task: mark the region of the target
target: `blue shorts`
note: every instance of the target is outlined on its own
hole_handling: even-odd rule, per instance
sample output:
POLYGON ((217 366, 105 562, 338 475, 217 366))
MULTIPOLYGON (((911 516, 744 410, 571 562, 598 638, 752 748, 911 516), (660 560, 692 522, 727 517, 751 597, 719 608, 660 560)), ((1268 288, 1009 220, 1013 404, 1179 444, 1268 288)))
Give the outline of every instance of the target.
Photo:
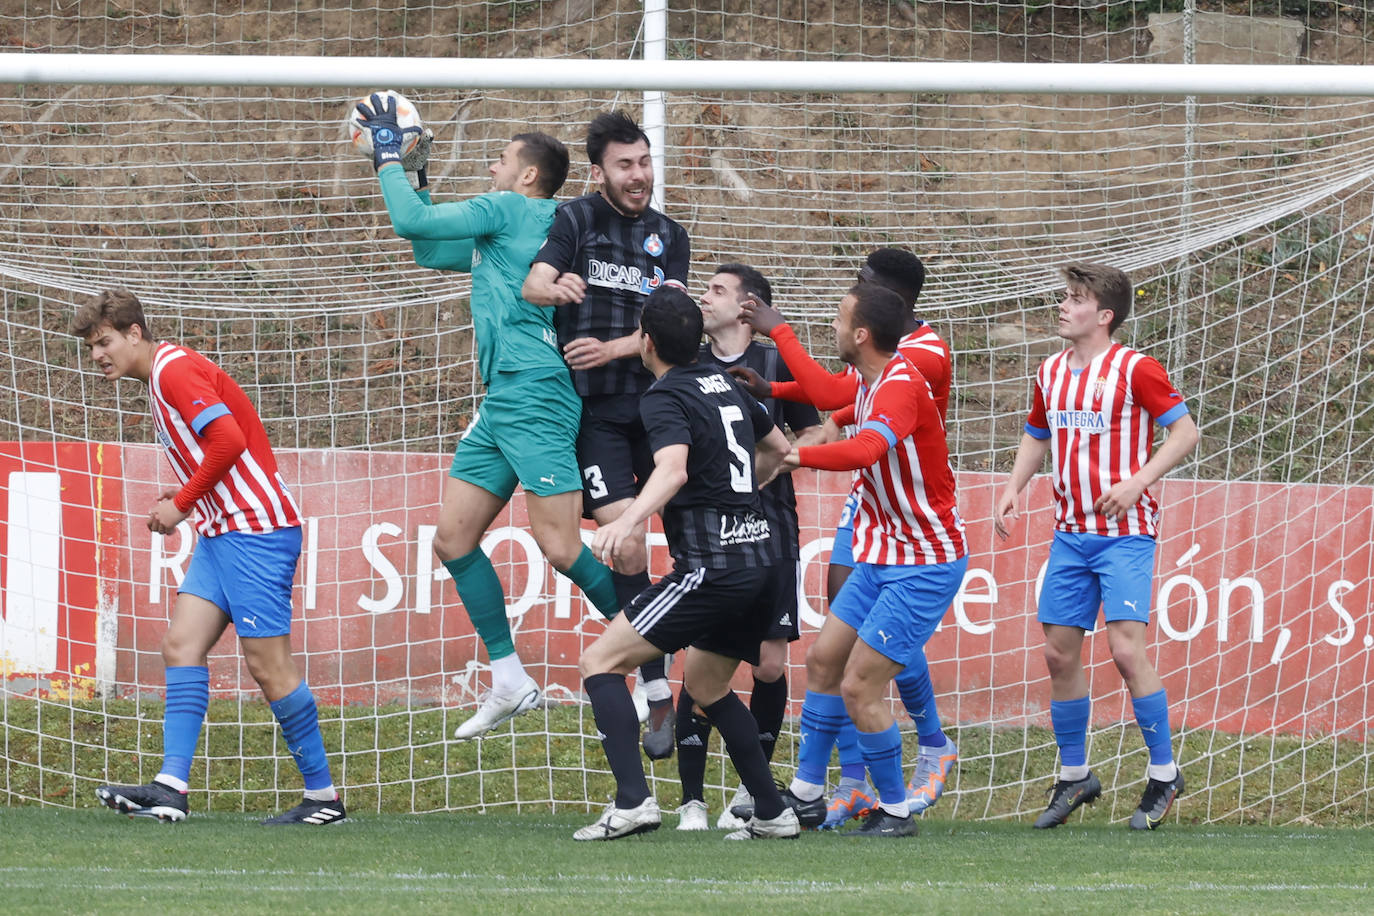
POLYGON ((1078 627, 1088 632, 1095 628, 1100 606, 1106 621, 1132 620, 1148 624, 1150 610, 1156 541, 1147 535, 1107 536, 1089 533, 1074 533, 1055 531, 1038 606, 1039 623, 1078 627))
POLYGON ((851 491, 843 506, 841 516, 833 540, 829 562, 830 566, 839 566, 852 569, 855 565, 852 552, 853 522, 858 504, 858 495, 851 491))
POLYGON ((302 536, 300 527, 289 527, 263 534, 231 531, 211 537, 198 538, 185 578, 177 591, 200 597, 214 604, 229 617, 241 638, 275 637, 289 634, 292 614, 292 587, 301 550, 302 536))
POLYGON ((964 558, 944 564, 894 565, 857 564, 832 605, 830 613, 857 630, 860 640, 899 665, 906 666, 924 646, 950 606, 962 583, 968 560, 964 558))

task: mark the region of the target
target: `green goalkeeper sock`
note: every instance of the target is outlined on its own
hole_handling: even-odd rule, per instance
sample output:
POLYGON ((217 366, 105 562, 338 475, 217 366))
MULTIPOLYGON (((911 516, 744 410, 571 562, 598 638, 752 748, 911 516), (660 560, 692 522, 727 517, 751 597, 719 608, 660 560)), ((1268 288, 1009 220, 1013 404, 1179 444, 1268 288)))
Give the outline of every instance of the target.
POLYGON ((583 545, 579 555, 566 574, 582 591, 602 615, 608 619, 612 618, 620 611, 620 605, 617 597, 611 572, 609 568, 597 561, 587 546, 583 545))
POLYGON ((466 555, 443 563, 445 568, 450 572, 461 600, 478 636, 486 647, 490 659, 499 659, 513 654, 515 650, 506 610, 506 598, 498 576, 488 557, 479 547, 466 555))

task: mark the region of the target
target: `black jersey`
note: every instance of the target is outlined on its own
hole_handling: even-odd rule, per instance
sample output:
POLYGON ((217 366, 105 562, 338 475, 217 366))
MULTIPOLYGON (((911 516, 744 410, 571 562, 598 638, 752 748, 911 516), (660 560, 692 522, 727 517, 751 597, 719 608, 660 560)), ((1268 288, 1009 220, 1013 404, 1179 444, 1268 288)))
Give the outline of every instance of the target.
POLYGON ((688 445, 687 480, 662 510, 663 528, 677 567, 731 568, 773 565, 775 558, 771 527, 761 508, 754 465, 754 444, 774 428, 766 408, 748 396, 717 366, 697 364, 671 368, 644 393, 639 406, 652 451, 679 444, 688 445))
MULTIPOLYGON (((795 492, 791 474, 782 472, 760 492, 762 507, 774 530, 774 548, 779 559, 796 561, 799 557, 799 531, 795 492)), ((713 353, 709 343, 702 345, 698 361, 704 365, 713 365, 728 369, 735 366, 747 366, 768 381, 791 381, 793 377, 772 343, 751 342, 744 352, 732 360, 725 360, 713 353)), ((763 402, 776 426, 796 432, 821 423, 816 407, 809 404, 770 398, 763 402)))
MULTIPOLYGON (((560 272, 578 273, 587 283, 587 295, 581 303, 556 307, 555 324, 560 349, 573 339, 587 337, 608 340, 624 337, 637 330, 644 298, 670 280, 685 286, 690 262, 690 244, 686 231, 677 223, 651 207, 635 219, 620 214, 597 192, 559 204, 547 238, 533 261, 547 263, 560 272)), ((637 356, 615 360, 601 367, 573 371, 574 386, 580 396, 642 393, 654 381, 637 356)))

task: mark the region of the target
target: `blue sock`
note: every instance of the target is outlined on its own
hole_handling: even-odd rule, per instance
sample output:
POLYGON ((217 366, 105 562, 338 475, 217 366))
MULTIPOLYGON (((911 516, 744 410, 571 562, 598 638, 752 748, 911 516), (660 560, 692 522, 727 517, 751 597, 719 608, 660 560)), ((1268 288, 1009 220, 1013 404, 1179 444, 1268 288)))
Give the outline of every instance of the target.
POLYGON ((927 659, 922 651, 895 679, 899 694, 903 704, 916 726, 919 744, 928 747, 942 747, 946 742, 946 737, 942 730, 942 724, 936 705, 933 687, 930 679, 927 659))
POLYGON ((302 774, 306 791, 326 789, 333 784, 319 726, 316 701, 303 680, 293 692, 270 704, 273 713, 280 724, 288 748, 302 774))
POLYGON ((859 746, 857 728, 847 714, 837 737, 837 744, 842 778, 850 778, 863 781, 866 773, 862 752, 859 746))
POLYGON ((858 742, 873 785, 878 792, 880 802, 893 805, 906 803, 906 789, 902 766, 902 742, 899 730, 895 722, 887 730, 873 733, 858 731, 858 742))
POLYGON ((800 745, 796 778, 804 782, 825 786, 828 765, 837 735, 846 717, 844 702, 840 695, 816 693, 808 690, 805 695, 800 722, 800 745))
POLYGON ((1165 765, 1173 762, 1171 743, 1171 730, 1168 715, 1168 703, 1165 689, 1140 698, 1132 698, 1134 714, 1149 752, 1150 763, 1156 765, 1165 765))
POLYGON ((160 773, 174 777, 183 783, 188 780, 192 760, 208 707, 209 691, 209 676, 207 666, 170 666, 165 669, 166 693, 163 733, 164 756, 160 773))
POLYGON ((1073 700, 1051 702, 1051 719, 1056 741, 1059 747, 1061 766, 1086 766, 1086 737, 1091 707, 1091 701, 1089 695, 1073 700))

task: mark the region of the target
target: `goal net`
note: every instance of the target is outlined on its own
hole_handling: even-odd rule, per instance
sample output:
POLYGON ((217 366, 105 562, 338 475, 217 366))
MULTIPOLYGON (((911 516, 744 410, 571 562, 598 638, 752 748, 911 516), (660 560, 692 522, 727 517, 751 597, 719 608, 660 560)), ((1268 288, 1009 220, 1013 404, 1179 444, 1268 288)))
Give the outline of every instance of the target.
MULTIPOLYGON (((1126 269, 1138 291, 1121 339, 1163 361, 1202 428, 1200 449, 1156 489, 1164 508, 1149 649, 1170 693, 1175 744, 1190 789, 1175 815, 1199 821, 1369 823, 1374 508, 1374 329, 1369 318, 1374 102, 1343 97, 1100 96, 1085 86, 1062 94, 667 92, 662 205, 692 236, 694 293, 724 260, 759 266, 812 353, 830 356, 832 309, 868 250, 890 244, 919 252, 930 273, 920 308, 956 353, 949 433, 972 550, 965 587, 927 650, 943 719, 961 749, 958 773, 939 810, 943 816, 1014 819, 1039 810, 1056 763, 1035 599, 1052 525, 1048 481, 1035 480, 1011 541, 994 538, 990 512, 1023 428, 1034 367, 1058 348, 1052 314, 1063 263, 1094 259, 1126 269)), ((0 385, 0 789, 8 802, 88 806, 99 782, 150 780, 160 763, 163 672, 159 646, 192 535, 150 535, 141 520, 171 475, 156 446, 142 386, 101 380, 66 330, 75 302, 116 284, 141 296, 156 334, 212 355, 253 397, 307 517, 292 641, 320 708, 334 775, 352 810, 419 811, 600 805, 611 783, 575 668, 579 651, 603 629, 590 605, 538 555, 519 496, 483 542, 506 582, 519 653, 548 689, 549 704, 476 743, 451 739, 487 684, 486 660, 431 544, 444 469, 479 396, 466 275, 420 269, 391 230, 371 166, 348 147, 341 124, 351 100, 374 88, 398 88, 415 100, 437 136, 430 178, 436 202, 485 191, 486 165, 514 133, 539 128, 567 141, 575 161, 564 197, 590 190, 581 144, 586 121, 612 106, 641 113, 640 92, 442 90, 370 84, 364 63, 355 89, 0 85, 0 295, 6 358, 0 385)), ((739 13, 734 4, 671 1, 666 22, 668 59, 720 60, 1370 64, 1370 24, 1358 4, 1260 2, 777 2, 739 13)), ((551 3, 302 2, 253 11, 222 1, 83 3, 16 0, 0 31, 7 51, 438 57, 635 59, 643 56, 644 9, 630 0, 561 0, 551 3)), ((192 775, 192 806, 234 810, 268 809, 299 793, 299 780, 229 633, 211 654, 212 706, 192 775)), ((1093 710, 1089 757, 1107 789, 1099 812, 1128 817, 1142 788, 1146 758, 1102 632, 1088 638, 1093 710)), ((847 479, 799 472, 806 601, 788 672, 793 717, 805 690, 804 650, 824 617, 824 565, 847 479)), ((713 810, 735 777, 713 742, 709 782, 713 810)), ((651 768, 660 802, 677 804, 675 763, 651 768)), ((796 727, 789 723, 774 764, 786 773, 796 727)), ((653 536, 654 573, 668 567, 661 536, 653 536)))

